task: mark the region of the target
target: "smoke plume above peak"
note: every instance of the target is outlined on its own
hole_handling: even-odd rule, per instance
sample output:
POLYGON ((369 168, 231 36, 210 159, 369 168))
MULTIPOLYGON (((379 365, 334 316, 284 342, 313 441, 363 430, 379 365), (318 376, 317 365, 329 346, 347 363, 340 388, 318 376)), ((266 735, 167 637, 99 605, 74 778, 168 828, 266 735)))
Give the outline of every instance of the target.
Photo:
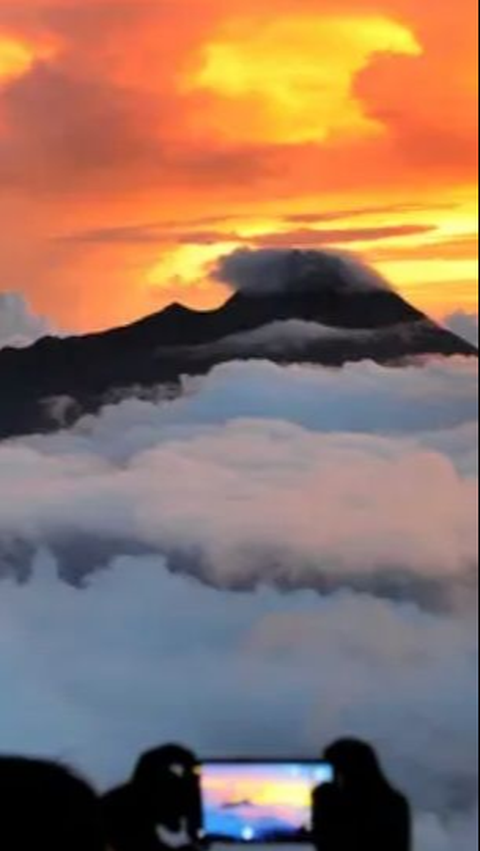
POLYGON ((335 288, 346 293, 353 293, 383 290, 390 290, 390 286, 382 277, 356 257, 345 252, 284 249, 267 249, 257 250, 241 249, 223 258, 219 263, 214 273, 215 278, 228 285, 235 291, 253 297, 258 297, 282 294, 315 291, 320 288, 335 288))

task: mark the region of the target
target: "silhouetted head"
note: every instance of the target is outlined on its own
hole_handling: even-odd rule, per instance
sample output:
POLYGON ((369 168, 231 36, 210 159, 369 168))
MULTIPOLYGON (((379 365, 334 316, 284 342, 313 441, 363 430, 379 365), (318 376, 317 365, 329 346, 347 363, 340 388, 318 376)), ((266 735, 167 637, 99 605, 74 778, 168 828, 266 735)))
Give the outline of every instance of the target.
POLYGON ((176 745, 168 745, 145 753, 141 758, 135 770, 132 783, 136 793, 143 807, 151 817, 161 823, 180 816, 184 800, 193 779, 197 780, 196 771, 198 762, 193 753, 183 747, 176 745))
POLYGON ((14 851, 30 851, 34 849, 47 848, 51 851, 106 851, 106 840, 103 828, 99 800, 90 787, 63 767, 44 762, 13 758, 0 759, 0 847, 14 851))
POLYGON ((334 767, 338 782, 346 788, 354 790, 366 790, 386 785, 387 781, 384 775, 378 758, 373 748, 369 745, 361 741, 353 739, 346 739, 335 742, 325 753, 325 760, 334 767))
POLYGON ((190 775, 194 772, 198 764, 196 758, 189 750, 177 745, 167 745, 145 753, 140 759, 135 770, 133 781, 136 786, 144 789, 158 788, 158 784, 164 781, 166 777, 170 776, 179 778, 190 775))

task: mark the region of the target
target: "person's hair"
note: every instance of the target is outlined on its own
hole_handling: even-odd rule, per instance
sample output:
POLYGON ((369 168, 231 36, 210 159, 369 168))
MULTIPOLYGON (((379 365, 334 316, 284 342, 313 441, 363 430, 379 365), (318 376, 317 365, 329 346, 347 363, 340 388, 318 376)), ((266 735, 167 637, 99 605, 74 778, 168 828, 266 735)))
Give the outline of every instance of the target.
POLYGON ((51 851, 105 851, 107 844, 102 822, 100 803, 95 793, 88 784, 63 766, 47 762, 12 757, 0 758, 0 847, 18 851, 32 851, 36 848, 45 848, 51 851))
POLYGON ((167 745, 147 752, 142 755, 135 769, 131 784, 138 805, 143 812, 145 817, 162 824, 177 823, 179 819, 185 816, 191 820, 193 831, 200 827, 200 789, 197 771, 198 761, 192 752, 180 745, 167 745), (183 769, 179 774, 177 768, 183 769))
POLYGON ((375 751, 368 743, 355 739, 344 739, 335 743, 325 751, 325 760, 333 766, 337 774, 348 787, 366 791, 376 788, 389 786, 388 781, 383 771, 378 757, 375 751))
POLYGON ((186 769, 187 772, 193 772, 198 763, 193 753, 182 746, 172 744, 157 748, 147 752, 142 755, 135 769, 133 780, 134 784, 145 789, 154 786, 167 775, 172 766, 178 765, 186 769))

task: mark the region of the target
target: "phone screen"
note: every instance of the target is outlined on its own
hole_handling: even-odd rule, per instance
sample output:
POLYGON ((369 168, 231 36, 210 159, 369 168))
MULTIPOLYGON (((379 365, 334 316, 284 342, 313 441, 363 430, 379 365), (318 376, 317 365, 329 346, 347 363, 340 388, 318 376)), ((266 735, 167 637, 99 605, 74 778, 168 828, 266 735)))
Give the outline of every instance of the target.
POLYGON ((212 841, 240 843, 260 843, 307 842, 311 838, 312 822, 312 794, 317 787, 334 781, 334 769, 324 762, 209 762, 202 766, 202 780, 203 818, 205 835, 212 841))

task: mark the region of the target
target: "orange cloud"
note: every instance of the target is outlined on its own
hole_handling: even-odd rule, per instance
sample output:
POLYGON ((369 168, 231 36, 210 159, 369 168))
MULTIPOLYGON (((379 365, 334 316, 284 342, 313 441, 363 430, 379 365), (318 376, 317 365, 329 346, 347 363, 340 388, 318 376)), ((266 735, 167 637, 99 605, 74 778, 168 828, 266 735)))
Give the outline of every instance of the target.
POLYGON ((16 77, 20 76, 30 69, 35 60, 35 55, 27 45, 12 39, 5 37, 0 37, 0 81, 4 82, 16 77))
POLYGON ((380 133, 383 125, 367 115, 360 100, 354 94, 353 83, 357 74, 369 65, 373 55, 384 52, 396 54, 419 55, 422 47, 406 27, 386 17, 376 16, 324 16, 321 12, 316 15, 276 18, 259 27, 256 19, 236 22, 205 46, 200 67, 192 76, 190 83, 192 90, 212 92, 216 96, 210 101, 206 118, 222 138, 252 142, 290 143, 321 142, 331 137, 370 136, 380 133))
POLYGON ((214 304, 223 293, 207 279, 210 259, 240 241, 316 240, 311 231, 340 211, 329 234, 382 266, 419 306, 472 304, 475 283, 470 245, 461 242, 475 230, 476 142, 476 4, 471 0, 443 5, 433 0, 203 0, 151 4, 128 0, 24 0, 0 6, 0 288, 22 290, 40 311, 71 328, 93 328, 128 320, 178 297, 199 305, 214 304), (116 239, 81 240, 82 233, 117 233, 116 239), (441 265, 442 244, 455 239, 446 267, 441 265), (149 239, 120 238, 137 230, 149 239), (393 247, 404 255, 392 259, 393 247), (368 235, 377 234, 374 248, 368 235))

